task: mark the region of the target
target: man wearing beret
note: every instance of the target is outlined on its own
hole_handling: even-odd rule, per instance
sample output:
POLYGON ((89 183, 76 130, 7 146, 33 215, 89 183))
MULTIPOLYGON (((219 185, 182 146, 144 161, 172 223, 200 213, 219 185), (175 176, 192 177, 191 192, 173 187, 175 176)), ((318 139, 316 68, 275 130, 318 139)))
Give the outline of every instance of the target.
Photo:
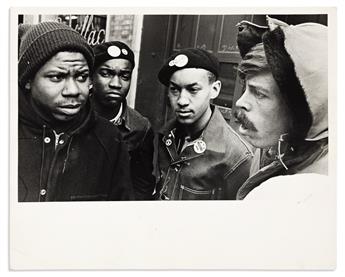
POLYGON ((305 23, 293 26, 267 16, 268 26, 261 26, 245 21, 239 23, 239 29, 237 41, 243 59, 239 65, 240 76, 245 80, 245 91, 236 104, 238 110, 236 114, 240 124, 239 131, 253 146, 257 147, 252 165, 251 176, 238 191, 237 199, 274 199, 295 200, 299 203, 306 200, 310 201, 320 193, 330 189, 328 175, 328 83, 327 26, 315 23, 305 23))
POLYGON ((93 76, 92 102, 98 114, 109 120, 119 129, 128 147, 130 156, 131 174, 134 191, 136 200, 149 200, 153 198, 153 192, 155 185, 155 179, 153 175, 153 142, 154 134, 149 120, 127 105, 126 98, 130 88, 132 72, 135 66, 134 53, 126 44, 119 41, 112 41, 94 46, 95 60, 95 70, 93 76))
POLYGON ((159 81, 168 88, 168 98, 176 117, 165 125, 159 133, 159 148, 158 155, 160 178, 157 188, 157 198, 163 200, 234 200, 238 189, 248 177, 252 154, 251 150, 241 138, 227 123, 216 106, 210 105, 210 101, 218 96, 221 89, 221 83, 218 79, 219 73, 219 63, 216 57, 203 49, 184 49, 170 57, 161 69, 158 75, 159 81))
POLYGON ((54 22, 45 22, 29 27, 21 38, 18 67, 19 95, 19 124, 18 137, 19 141, 18 188, 18 201, 46 201, 127 200, 132 198, 132 188, 128 170, 129 164, 128 152, 119 132, 106 120, 96 115, 92 109, 88 100, 90 81, 94 60, 93 51, 81 35, 65 24, 54 22))

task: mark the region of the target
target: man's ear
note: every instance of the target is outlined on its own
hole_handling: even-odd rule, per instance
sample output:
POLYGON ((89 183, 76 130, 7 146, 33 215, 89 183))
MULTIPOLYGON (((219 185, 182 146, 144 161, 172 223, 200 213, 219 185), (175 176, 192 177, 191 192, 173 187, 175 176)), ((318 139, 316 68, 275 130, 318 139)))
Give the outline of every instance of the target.
POLYGON ((30 90, 31 88, 31 81, 28 81, 25 85, 25 89, 30 90))
POLYGON ((219 80, 215 81, 212 85, 211 95, 210 99, 214 99, 217 98, 221 90, 221 82, 222 81, 219 80))

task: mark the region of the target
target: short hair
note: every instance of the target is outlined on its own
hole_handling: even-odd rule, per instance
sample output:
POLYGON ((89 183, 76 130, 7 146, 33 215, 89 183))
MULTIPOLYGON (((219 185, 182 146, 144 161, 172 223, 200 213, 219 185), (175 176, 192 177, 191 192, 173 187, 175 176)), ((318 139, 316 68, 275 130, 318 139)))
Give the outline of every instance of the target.
POLYGON ((209 71, 207 71, 207 75, 209 82, 209 84, 211 84, 215 82, 216 80, 217 82, 217 78, 215 74, 209 71))

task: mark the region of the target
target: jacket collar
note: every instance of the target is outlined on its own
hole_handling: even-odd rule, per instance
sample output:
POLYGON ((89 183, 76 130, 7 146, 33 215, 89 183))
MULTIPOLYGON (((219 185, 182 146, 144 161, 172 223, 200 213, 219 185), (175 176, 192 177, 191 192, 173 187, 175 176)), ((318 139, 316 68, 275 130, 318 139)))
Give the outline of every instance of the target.
MULTIPOLYGON (((30 93, 24 91, 19 88, 18 94, 19 100, 19 120, 25 124, 40 132, 44 126, 53 129, 55 128, 50 124, 41 118, 33 108, 31 103, 30 93)), ((78 134, 79 133, 83 133, 93 126, 96 120, 96 116, 93 109, 92 109, 89 100, 87 102, 81 111, 81 114, 74 121, 67 131, 61 131, 67 133, 70 135, 78 134)))
POLYGON ((202 155, 207 151, 225 152, 225 144, 219 142, 218 135, 216 137, 215 134, 223 134, 223 127, 228 125, 219 110, 216 106, 210 105, 213 111, 210 119, 208 123, 204 129, 200 137, 192 142, 178 155, 176 147, 175 135, 177 123, 176 118, 168 122, 159 132, 163 136, 162 141, 165 145, 173 162, 172 164, 179 162, 188 160, 193 159, 202 155), (204 141, 205 145, 202 143, 204 141))

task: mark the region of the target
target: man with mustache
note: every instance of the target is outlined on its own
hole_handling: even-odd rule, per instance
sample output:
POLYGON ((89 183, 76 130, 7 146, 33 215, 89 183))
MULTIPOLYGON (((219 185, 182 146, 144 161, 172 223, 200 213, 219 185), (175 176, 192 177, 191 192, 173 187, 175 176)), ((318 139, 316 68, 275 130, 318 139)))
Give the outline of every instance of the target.
MULTIPOLYGON (((243 59, 239 65, 239 74, 245 81, 245 91, 236 104, 238 110, 236 114, 240 124, 239 131, 247 141, 257 148, 252 166, 251 176, 239 190, 237 199, 251 198, 270 197, 265 195, 265 191, 279 191, 283 198, 290 196, 301 197, 306 181, 297 181, 298 176, 281 178, 275 176, 288 175, 293 175, 297 173, 314 173, 327 175, 328 169, 328 135, 327 44, 327 27, 316 23, 306 23, 294 26, 290 26, 285 23, 275 19, 267 18, 269 27, 256 25, 245 21, 240 23, 237 42, 243 59), (260 34, 260 41, 249 37, 249 34, 260 34), (248 41, 255 42, 248 48, 248 41), (252 29, 260 29, 253 33, 252 29), (287 184, 285 191, 283 183, 287 184), (264 182, 271 178, 270 182, 264 182)), ((322 175, 306 175, 319 180, 323 179, 322 175)), ((316 187, 315 183, 311 182, 310 186, 316 187)))
POLYGON ((92 49, 80 34, 65 24, 54 22, 45 22, 29 27, 21 38, 18 66, 19 96, 19 122, 18 137, 19 141, 18 188, 18 201, 66 201, 127 200, 132 198, 132 189, 128 170, 129 164, 128 152, 119 132, 106 120, 97 116, 91 107, 88 99, 90 84, 90 75, 93 69, 94 57, 92 49))
POLYGON ((155 179, 153 175, 153 144, 154 134, 148 119, 132 108, 127 106, 126 99, 130 88, 131 82, 132 72, 135 66, 134 53, 125 43, 118 41, 112 41, 96 45, 93 49, 95 53, 95 70, 93 76, 92 102, 99 115, 111 121, 120 131, 128 147, 130 156, 131 176, 136 200, 149 200, 153 198, 153 193, 155 185, 155 179))
POLYGON ((202 49, 184 49, 168 58, 158 75, 159 81, 167 87, 170 104, 175 114, 175 118, 164 126, 160 132, 158 140, 159 145, 158 158, 160 174, 160 179, 156 191, 157 198, 163 200, 231 200, 235 198, 238 189, 248 177, 252 154, 251 150, 235 131, 228 125, 216 106, 210 105, 210 101, 218 96, 221 89, 221 83, 219 79, 219 62, 215 56, 202 49))

